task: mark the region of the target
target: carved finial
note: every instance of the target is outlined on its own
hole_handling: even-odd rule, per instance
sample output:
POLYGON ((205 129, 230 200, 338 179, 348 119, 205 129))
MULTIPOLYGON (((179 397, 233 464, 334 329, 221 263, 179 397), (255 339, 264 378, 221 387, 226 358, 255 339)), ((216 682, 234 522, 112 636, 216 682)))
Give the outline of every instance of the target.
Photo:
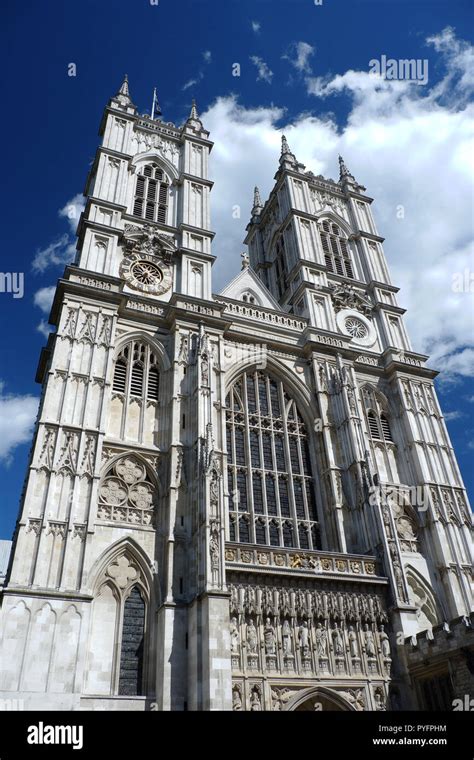
POLYGON ((126 73, 122 84, 114 98, 115 101, 118 102, 121 107, 126 108, 130 107, 134 107, 130 95, 128 77, 126 73))
POLYGON ((254 192, 254 197, 253 204, 252 213, 255 213, 259 211, 259 210, 263 208, 263 204, 261 198, 259 188, 255 185, 254 192))
POLYGON ((282 135, 281 142, 281 154, 282 156, 287 154, 292 155, 285 135, 282 135))
POLYGON ((245 251, 241 253, 242 263, 242 270, 245 269, 249 268, 250 262, 248 253, 245 251))
POLYGON ((281 142, 281 146, 280 165, 286 161, 292 163, 296 163, 295 155, 291 151, 288 142, 285 135, 282 135, 281 142))
POLYGON ((128 76, 129 75, 125 74, 123 82, 117 94, 123 95, 125 96, 129 96, 129 89, 128 76))
POLYGON ((199 116, 198 113, 195 99, 193 98, 192 100, 192 104, 190 112, 189 119, 195 120, 199 120, 199 116))
POLYGON ((341 155, 338 156, 340 170, 340 174, 339 181, 341 181, 347 178, 350 179, 354 180, 354 178, 350 171, 348 169, 341 155))

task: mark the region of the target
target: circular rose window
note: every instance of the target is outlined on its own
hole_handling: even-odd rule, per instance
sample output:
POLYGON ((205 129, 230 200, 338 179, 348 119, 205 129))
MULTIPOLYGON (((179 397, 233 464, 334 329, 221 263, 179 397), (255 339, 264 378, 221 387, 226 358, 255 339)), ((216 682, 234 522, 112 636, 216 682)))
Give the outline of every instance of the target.
POLYGON ((152 262, 144 260, 140 260, 132 265, 131 272, 136 281, 143 285, 155 285, 163 280, 163 275, 161 269, 152 262))
POLYGON ((366 325, 360 320, 354 317, 347 317, 345 321, 345 327, 348 333, 354 338, 359 339, 364 338, 368 335, 368 331, 366 325))

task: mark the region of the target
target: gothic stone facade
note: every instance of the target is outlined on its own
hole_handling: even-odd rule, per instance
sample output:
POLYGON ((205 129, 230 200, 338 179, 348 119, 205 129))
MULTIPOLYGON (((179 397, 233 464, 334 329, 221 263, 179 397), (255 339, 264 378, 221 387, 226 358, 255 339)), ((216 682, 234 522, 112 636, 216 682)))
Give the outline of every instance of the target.
POLYGON ((218 295, 213 295, 208 163, 212 144, 194 106, 183 127, 138 114, 125 82, 106 108, 101 126, 102 141, 86 183, 86 206, 78 226, 78 255, 59 282, 50 318, 56 328, 41 356, 37 375, 43 391, 8 578, 2 596, 2 699, 23 699, 24 708, 166 710, 378 710, 420 707, 412 683, 417 639, 456 619, 469 632, 470 510, 426 359, 411 349, 371 211, 371 201, 340 159, 339 182, 314 175, 296 160, 284 138, 275 185, 264 205, 256 189, 241 273, 218 295))

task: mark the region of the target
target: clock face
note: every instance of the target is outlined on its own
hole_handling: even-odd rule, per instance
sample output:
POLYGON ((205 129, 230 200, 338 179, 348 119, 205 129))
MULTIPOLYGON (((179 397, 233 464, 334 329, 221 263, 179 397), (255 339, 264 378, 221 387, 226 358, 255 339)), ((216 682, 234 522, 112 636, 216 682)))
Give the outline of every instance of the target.
POLYGON ((121 266, 121 275, 124 279, 129 287, 153 295, 159 295, 167 291, 172 286, 172 276, 170 268, 163 262, 157 262, 154 256, 143 254, 131 254, 123 259, 121 266))
POLYGON ((163 272, 155 263, 141 259, 131 265, 131 273, 137 282, 143 285, 153 285, 163 281, 163 272))

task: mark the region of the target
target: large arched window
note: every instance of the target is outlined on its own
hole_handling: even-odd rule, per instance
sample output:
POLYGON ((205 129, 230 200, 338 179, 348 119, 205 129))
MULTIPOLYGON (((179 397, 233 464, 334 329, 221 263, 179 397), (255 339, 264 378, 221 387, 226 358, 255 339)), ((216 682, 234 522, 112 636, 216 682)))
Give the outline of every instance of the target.
POLYGON ((319 526, 316 509, 307 433, 294 401, 285 390, 281 381, 264 372, 248 371, 241 375, 231 388, 226 401, 229 509, 230 513, 230 539, 238 542, 309 549, 320 548, 319 526))
POLYGON ((320 236, 326 266, 329 271, 342 276, 354 279, 354 275, 351 257, 346 238, 337 224, 331 223, 327 220, 323 220, 321 225, 320 236))
POLYGON ((158 165, 154 164, 147 164, 141 168, 137 176, 133 209, 133 214, 152 222, 157 222, 162 224, 166 224, 169 186, 168 180, 162 169, 158 165))
POLYGON ((122 348, 115 361, 112 389, 112 398, 108 429, 108 434, 112 436, 151 445, 155 444, 156 425, 155 423, 158 406, 159 390, 159 376, 158 359, 152 348, 146 342, 138 341, 131 341, 122 348))
POLYGON ((148 627, 149 619, 149 585, 141 566, 132 553, 126 550, 118 555, 109 562, 101 573, 92 605, 88 647, 88 666, 86 680, 86 693, 92 694, 137 696, 145 694, 147 690, 145 672, 147 661, 147 649, 150 639, 148 627))

